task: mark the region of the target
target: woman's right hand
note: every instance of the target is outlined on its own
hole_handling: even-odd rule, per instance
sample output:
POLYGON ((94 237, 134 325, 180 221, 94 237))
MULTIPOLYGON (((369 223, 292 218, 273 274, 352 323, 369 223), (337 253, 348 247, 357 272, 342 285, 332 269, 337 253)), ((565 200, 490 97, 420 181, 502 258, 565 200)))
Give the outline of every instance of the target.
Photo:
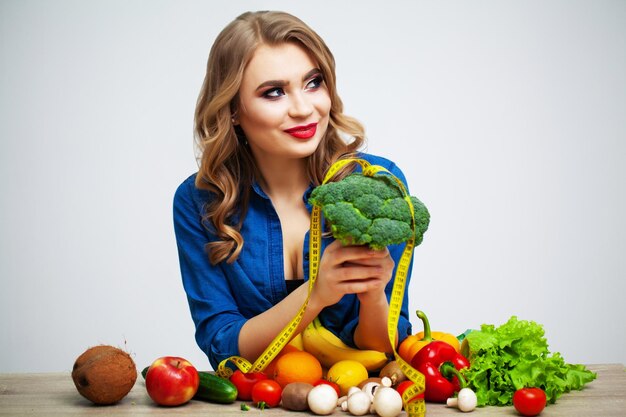
POLYGON ((336 240, 327 246, 321 257, 317 280, 312 295, 315 302, 323 308, 337 303, 345 294, 355 294, 364 293, 379 288, 381 280, 388 281, 394 265, 392 260, 390 261, 389 252, 385 250, 374 250, 366 246, 343 246, 340 241, 336 240))

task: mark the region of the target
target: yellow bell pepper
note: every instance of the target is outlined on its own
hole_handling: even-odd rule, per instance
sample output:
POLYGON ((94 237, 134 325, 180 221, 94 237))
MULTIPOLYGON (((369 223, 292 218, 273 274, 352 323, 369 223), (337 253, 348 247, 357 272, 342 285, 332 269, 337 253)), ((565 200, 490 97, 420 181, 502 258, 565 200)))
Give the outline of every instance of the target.
POLYGON ((452 334, 438 331, 431 331, 429 322, 424 312, 417 310, 416 312, 417 316, 423 323, 424 331, 418 333, 407 337, 399 346, 398 353, 404 360, 410 363, 414 355, 425 346, 434 340, 437 340, 445 342, 449 344, 458 352, 460 352, 460 344, 456 336, 452 334))

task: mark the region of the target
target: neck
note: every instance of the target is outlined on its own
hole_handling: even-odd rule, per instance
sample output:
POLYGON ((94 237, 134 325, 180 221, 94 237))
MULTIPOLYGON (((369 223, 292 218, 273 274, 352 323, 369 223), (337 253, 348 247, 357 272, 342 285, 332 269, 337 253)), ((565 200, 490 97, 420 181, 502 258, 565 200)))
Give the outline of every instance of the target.
POLYGON ((284 160, 280 162, 261 164, 258 167, 262 177, 259 182, 268 196, 273 197, 290 196, 300 198, 309 186, 309 181, 306 170, 306 160, 302 159, 295 159, 291 160, 284 160))

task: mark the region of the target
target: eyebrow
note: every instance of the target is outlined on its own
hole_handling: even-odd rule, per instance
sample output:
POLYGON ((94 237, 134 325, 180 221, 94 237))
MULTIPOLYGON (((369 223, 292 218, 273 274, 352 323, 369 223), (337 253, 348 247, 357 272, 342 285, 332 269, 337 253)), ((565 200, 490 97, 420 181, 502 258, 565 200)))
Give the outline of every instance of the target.
MULTIPOLYGON (((256 89, 256 91, 266 87, 283 87, 289 85, 289 82, 285 80, 269 80, 260 84, 256 89)), ((321 70, 318 68, 313 68, 305 74, 302 78, 303 82, 304 81, 317 74, 321 74, 321 70)))

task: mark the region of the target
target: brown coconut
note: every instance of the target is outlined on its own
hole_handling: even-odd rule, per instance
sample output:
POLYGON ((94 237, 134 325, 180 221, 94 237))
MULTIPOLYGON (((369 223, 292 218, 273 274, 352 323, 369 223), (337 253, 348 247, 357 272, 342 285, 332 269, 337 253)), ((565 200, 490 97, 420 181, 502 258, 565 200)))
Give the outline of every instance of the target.
POLYGON ((137 377, 136 365, 128 353, 112 346, 100 345, 88 349, 76 359, 72 373, 72 378, 79 393, 84 397, 96 404, 103 405, 113 404, 119 401, 127 395, 133 387, 137 377))

